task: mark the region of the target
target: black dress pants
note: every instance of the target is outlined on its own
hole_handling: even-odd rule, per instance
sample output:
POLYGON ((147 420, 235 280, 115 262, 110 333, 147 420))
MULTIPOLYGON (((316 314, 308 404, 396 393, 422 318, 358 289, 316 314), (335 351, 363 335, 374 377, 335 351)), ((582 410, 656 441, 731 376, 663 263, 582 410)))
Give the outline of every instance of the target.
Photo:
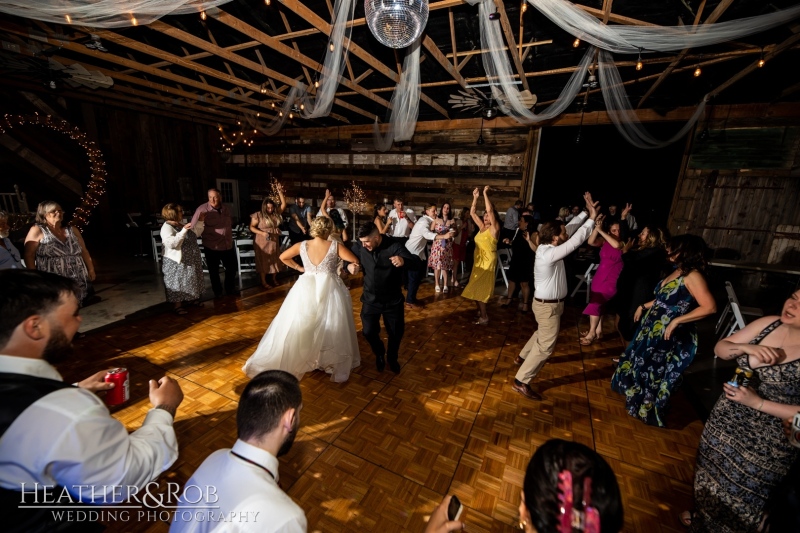
POLYGON ((221 296, 223 287, 220 280, 219 267, 221 262, 225 270, 225 280, 224 285, 226 293, 231 294, 235 292, 238 268, 236 253, 234 248, 222 251, 211 250, 205 247, 204 251, 209 272, 209 275, 212 287, 215 296, 221 296))
POLYGON ((372 303, 374 304, 362 303, 361 317, 364 336, 369 343, 376 357, 386 356, 389 362, 397 362, 400 344, 404 331, 404 304, 402 300, 396 303, 388 304, 372 303), (380 320, 381 316, 388 335, 388 348, 384 346, 383 342, 380 338, 380 320))

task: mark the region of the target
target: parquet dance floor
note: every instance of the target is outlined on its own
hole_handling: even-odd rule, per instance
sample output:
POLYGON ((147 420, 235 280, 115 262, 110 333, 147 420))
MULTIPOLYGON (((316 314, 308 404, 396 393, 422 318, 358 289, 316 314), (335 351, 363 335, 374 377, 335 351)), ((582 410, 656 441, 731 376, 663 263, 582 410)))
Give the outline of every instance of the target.
MULTIPOLYGON (((321 371, 306 375, 301 384, 304 401, 299 434, 290 453, 281 459, 280 484, 306 511, 310 531, 379 531, 383 533, 424 530, 426 517, 446 493, 457 494, 466 508, 462 518, 471 532, 498 532, 514 530, 525 467, 538 446, 552 437, 578 441, 598 451, 612 466, 621 485, 625 509, 625 532, 684 531, 676 515, 690 506, 694 458, 703 425, 680 391, 675 397, 669 429, 650 428, 625 414, 623 398, 610 390, 611 358, 623 350, 616 335, 606 335, 608 340, 585 348, 577 343, 579 308, 567 307, 555 354, 535 382, 546 400, 535 403, 510 389, 517 368, 512 361, 536 327, 533 315, 489 304, 490 326, 474 326, 475 306, 455 293, 434 294, 432 284, 423 284, 418 295, 428 304, 422 311, 406 311, 406 331, 400 355, 401 373, 377 372, 369 346, 359 333, 362 363, 345 384, 334 384, 321 371)), ((208 303, 184 316, 166 314, 118 325, 77 340, 75 362, 61 369, 66 381, 72 382, 107 366, 125 366, 131 371, 131 402, 113 414, 132 430, 139 427, 149 407, 147 381, 167 374, 177 378, 185 394, 175 425, 180 445, 180 459, 158 480, 165 486, 168 481, 183 483, 212 451, 232 445, 236 437, 235 412, 239 395, 247 381, 241 369, 280 307, 289 285, 266 292, 255 290, 208 303)), ((111 524, 113 531, 167 531, 167 523, 111 524)), ((358 279, 354 280, 352 294, 357 329, 361 329, 358 279)))

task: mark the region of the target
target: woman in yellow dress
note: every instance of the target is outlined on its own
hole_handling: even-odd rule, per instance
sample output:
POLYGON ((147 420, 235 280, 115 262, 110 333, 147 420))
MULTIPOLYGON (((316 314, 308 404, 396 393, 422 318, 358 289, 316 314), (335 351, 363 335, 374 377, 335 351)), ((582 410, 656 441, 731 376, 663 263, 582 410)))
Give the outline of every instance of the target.
POLYGON ((484 186, 483 193, 485 204, 485 211, 482 218, 477 215, 477 209, 476 205, 480 194, 479 188, 475 188, 473 192, 473 200, 470 211, 472 219, 479 229, 475 239, 474 265, 467 285, 462 293, 462 296, 475 301, 479 312, 478 325, 488 325, 488 317, 486 304, 493 295, 496 280, 497 254, 497 244, 501 226, 496 212, 488 196, 489 186, 484 186))

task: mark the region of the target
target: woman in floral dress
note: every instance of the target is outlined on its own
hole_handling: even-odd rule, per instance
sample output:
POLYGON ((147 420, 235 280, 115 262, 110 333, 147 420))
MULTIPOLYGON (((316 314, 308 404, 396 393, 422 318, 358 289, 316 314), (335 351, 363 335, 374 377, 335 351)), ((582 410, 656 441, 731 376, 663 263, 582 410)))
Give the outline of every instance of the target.
MULTIPOLYGON (((453 269, 453 246, 452 239, 444 239, 442 240, 433 240, 431 247, 430 256, 428 262, 428 267, 434 269, 435 292, 449 292, 448 275, 453 269), (439 281, 441 275, 443 279, 443 288, 440 288, 439 281)), ((438 234, 445 234, 449 232, 451 227, 454 227, 455 221, 451 212, 451 207, 449 203, 445 202, 440 209, 440 216, 434 220, 433 231, 438 234)))
POLYGON ((704 259, 705 243, 699 236, 682 235, 673 238, 667 247, 668 259, 675 265, 675 270, 657 285, 654 299, 640 306, 635 315, 635 321, 642 320, 632 342, 628 345, 611 382, 612 389, 626 396, 626 407, 629 414, 648 424, 663 427, 672 392, 678 385, 685 369, 691 364, 697 349, 697 334, 693 323, 716 312, 716 304, 708 288, 703 273, 706 264, 704 259))

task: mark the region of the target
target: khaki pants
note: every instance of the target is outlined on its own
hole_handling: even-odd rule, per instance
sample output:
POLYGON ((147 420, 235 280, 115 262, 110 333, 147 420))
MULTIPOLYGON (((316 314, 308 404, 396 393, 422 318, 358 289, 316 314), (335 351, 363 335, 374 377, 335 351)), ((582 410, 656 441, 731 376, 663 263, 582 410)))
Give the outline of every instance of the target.
POLYGON ((545 303, 533 300, 532 308, 538 325, 537 329, 518 355, 525 360, 515 377, 519 382, 529 383, 539 372, 554 350, 560 327, 560 318, 564 310, 564 302, 556 303, 545 303))

